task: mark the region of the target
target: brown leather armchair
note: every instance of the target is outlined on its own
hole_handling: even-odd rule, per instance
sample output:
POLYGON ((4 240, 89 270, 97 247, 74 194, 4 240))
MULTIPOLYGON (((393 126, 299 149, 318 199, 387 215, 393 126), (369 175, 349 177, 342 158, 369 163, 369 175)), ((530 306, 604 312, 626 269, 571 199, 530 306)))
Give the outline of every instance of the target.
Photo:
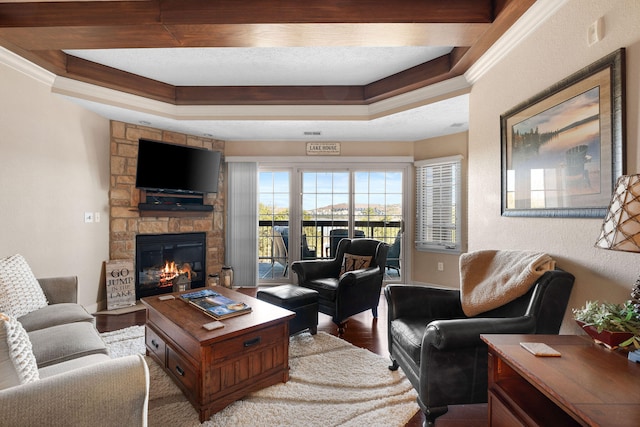
POLYGON ((379 301, 389 245, 374 239, 358 238, 356 239, 342 239, 338 245, 334 259, 297 261, 292 264, 291 268, 297 275, 299 285, 307 288, 316 290, 319 294, 319 311, 332 317, 333 322, 338 325, 339 333, 343 333, 346 319, 371 308, 373 316, 377 318, 378 314, 377 310, 379 301), (370 264, 367 268, 344 272, 340 275, 345 253, 360 256, 372 256, 370 264))
POLYGON ((488 371, 487 346, 480 338, 480 334, 558 334, 561 325, 574 281, 574 276, 561 270, 551 270, 542 275, 525 295, 500 307, 473 317, 467 317, 462 310, 459 290, 413 285, 386 285, 385 294, 388 304, 388 344, 392 365, 388 368, 395 371, 400 366, 418 393, 418 404, 426 416, 425 426, 433 426, 436 418, 447 412, 448 405, 480 403, 487 402, 488 371))

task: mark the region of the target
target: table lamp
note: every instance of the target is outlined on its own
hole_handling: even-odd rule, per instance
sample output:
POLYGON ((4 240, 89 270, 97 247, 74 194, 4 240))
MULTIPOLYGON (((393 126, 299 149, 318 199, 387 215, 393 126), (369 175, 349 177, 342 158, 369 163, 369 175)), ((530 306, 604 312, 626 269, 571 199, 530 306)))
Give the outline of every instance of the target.
MULTIPOLYGON (((617 180, 608 211, 603 223, 601 232, 595 246, 600 248, 620 251, 640 253, 640 175, 622 175, 617 180)), ((634 285, 631 292, 631 299, 636 311, 640 316, 640 278, 634 285)), ((640 362, 640 349, 629 353, 629 359, 640 362)))

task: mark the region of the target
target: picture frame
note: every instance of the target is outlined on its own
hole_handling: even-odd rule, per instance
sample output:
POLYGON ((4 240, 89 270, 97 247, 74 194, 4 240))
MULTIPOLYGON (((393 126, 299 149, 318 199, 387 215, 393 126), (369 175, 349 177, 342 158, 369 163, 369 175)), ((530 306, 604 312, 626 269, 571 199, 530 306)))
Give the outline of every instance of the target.
POLYGON ((501 145, 502 215, 513 217, 561 217, 604 218, 617 177, 625 173, 625 49, 621 48, 575 73, 501 115, 501 145))

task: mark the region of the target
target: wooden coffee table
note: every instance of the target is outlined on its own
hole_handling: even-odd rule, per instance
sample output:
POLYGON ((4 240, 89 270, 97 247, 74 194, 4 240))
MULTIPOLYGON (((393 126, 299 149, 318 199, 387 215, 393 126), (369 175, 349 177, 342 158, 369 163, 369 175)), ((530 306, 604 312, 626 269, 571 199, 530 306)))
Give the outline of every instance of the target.
MULTIPOLYGON (((215 291, 232 299, 246 303, 252 307, 252 312, 224 320, 224 328, 208 331, 202 325, 215 319, 179 299, 161 300, 156 296, 140 299, 146 307, 146 353, 159 363, 180 388, 199 413, 200 421, 204 422, 213 414, 249 393, 289 379, 288 353, 289 347, 289 320, 295 316, 293 312, 226 288, 214 287, 215 291)), ((181 293, 173 293, 177 297, 181 293)))

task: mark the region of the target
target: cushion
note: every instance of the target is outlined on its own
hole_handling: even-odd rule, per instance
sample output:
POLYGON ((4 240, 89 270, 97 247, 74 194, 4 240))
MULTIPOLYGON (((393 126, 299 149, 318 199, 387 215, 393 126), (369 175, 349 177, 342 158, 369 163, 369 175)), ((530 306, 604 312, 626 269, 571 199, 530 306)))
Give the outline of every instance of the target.
POLYGON ((365 269, 369 267, 373 256, 364 256, 356 255, 345 253, 344 256, 343 263, 341 268, 340 275, 353 270, 365 269))
POLYGON ((0 390, 19 385, 39 380, 39 375, 35 357, 32 351, 32 347, 27 333, 19 322, 15 319, 0 312, 0 390))
POLYGON ((21 255, 17 254, 6 258, 0 259, 0 312, 3 312, 12 317, 17 318, 48 305, 48 302, 38 282, 26 261, 21 255))
POLYGON ((77 322, 87 322, 95 325, 95 317, 88 313, 86 309, 79 304, 73 303, 60 303, 58 304, 52 304, 18 318, 18 320, 27 332, 31 332, 35 330, 43 329, 54 326, 77 322))
POLYGON ((41 368, 59 363, 93 354, 108 354, 107 347, 94 326, 88 322, 76 322, 71 324, 53 326, 45 329, 36 330, 28 333, 30 339, 33 345, 33 352, 37 362, 38 368, 41 368))

